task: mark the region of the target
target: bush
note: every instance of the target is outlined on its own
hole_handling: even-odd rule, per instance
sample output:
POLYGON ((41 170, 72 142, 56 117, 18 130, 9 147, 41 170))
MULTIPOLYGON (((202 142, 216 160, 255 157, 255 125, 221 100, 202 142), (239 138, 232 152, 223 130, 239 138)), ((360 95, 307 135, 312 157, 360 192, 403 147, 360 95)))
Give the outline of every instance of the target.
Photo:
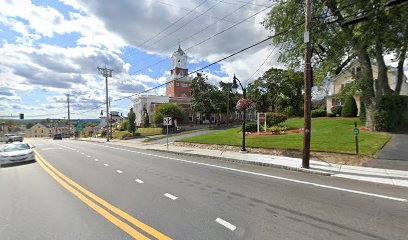
POLYGON ((270 128, 269 129, 270 132, 274 132, 275 133, 285 131, 288 129, 287 126, 281 125, 275 125, 277 126, 273 126, 270 128))
POLYGON ((327 116, 327 111, 323 109, 316 109, 311 111, 311 115, 313 118, 316 117, 323 117, 327 116))
POLYGON ((268 126, 270 127, 281 123, 287 120, 287 116, 285 114, 272 112, 268 112, 266 115, 266 121, 268 126))
POLYGON ((336 117, 336 114, 332 113, 327 113, 327 116, 330 117, 336 117))
POLYGON ((375 112, 374 113, 374 122, 375 130, 380 131, 391 131, 398 127, 403 119, 404 114, 407 110, 408 106, 408 96, 383 96, 379 103, 375 112))
POLYGON ((356 117, 358 112, 358 108, 357 107, 356 102, 353 96, 349 95, 348 95, 345 100, 345 103, 341 112, 341 116, 344 117, 356 117))
POLYGON ((331 112, 334 114, 336 115, 334 116, 340 116, 342 111, 342 108, 344 107, 340 106, 335 106, 331 108, 331 112))
MULTIPOLYGON (((256 123, 252 122, 248 122, 250 123, 246 123, 245 127, 245 131, 248 132, 257 132, 257 123, 255 122, 256 123)), ((241 129, 242 131, 242 126, 241 129)))
POLYGON ((285 108, 284 111, 283 111, 286 116, 290 117, 295 116, 295 110, 293 106, 289 106, 285 108))
POLYGON ((122 121, 120 124, 120 131, 124 131, 128 129, 128 122, 129 124, 128 120, 124 120, 126 121, 122 121))
POLYGON ((361 123, 364 125, 366 121, 366 112, 365 105, 362 101, 361 103, 359 117, 361 123))

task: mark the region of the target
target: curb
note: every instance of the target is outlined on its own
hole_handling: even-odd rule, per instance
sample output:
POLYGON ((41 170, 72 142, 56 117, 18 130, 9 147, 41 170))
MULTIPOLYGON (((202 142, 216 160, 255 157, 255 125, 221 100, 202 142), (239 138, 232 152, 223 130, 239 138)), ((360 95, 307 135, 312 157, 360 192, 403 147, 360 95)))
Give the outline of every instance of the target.
POLYGON ((306 173, 319 175, 324 176, 330 176, 333 174, 331 173, 330 173, 318 170, 314 170, 299 168, 269 163, 258 162, 248 161, 230 158, 224 157, 211 156, 192 153, 188 153, 171 151, 158 149, 152 149, 148 148, 144 150, 147 150, 161 152, 171 153, 181 155, 193 156, 206 158, 217 159, 219 160, 245 164, 269 167, 283 169, 293 171, 302 172, 306 173))

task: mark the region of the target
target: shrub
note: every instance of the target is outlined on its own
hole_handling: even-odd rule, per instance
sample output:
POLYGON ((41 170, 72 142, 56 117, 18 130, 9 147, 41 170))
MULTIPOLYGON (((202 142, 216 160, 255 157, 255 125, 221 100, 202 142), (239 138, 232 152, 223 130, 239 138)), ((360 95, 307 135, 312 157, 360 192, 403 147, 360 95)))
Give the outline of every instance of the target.
POLYGON ((327 116, 327 111, 323 109, 316 109, 311 111, 311 116, 314 117, 323 117, 327 116))
POLYGON ((383 96, 378 105, 374 113, 374 126, 377 131, 391 131, 398 127, 403 119, 404 114, 407 110, 408 106, 408 96, 383 96))
POLYGON ((341 114, 342 117, 356 117, 358 112, 358 108, 357 107, 356 102, 353 96, 349 95, 348 95, 345 100, 345 103, 342 109, 341 114))
POLYGON ((330 117, 336 117, 336 114, 332 113, 327 113, 327 116, 330 117))
POLYGON ((361 103, 359 117, 361 123, 364 125, 366 121, 366 112, 365 105, 362 101, 361 103))
POLYGON ((285 111, 283 111, 286 116, 290 117, 295 116, 295 110, 293 106, 288 106, 283 110, 285 111))
MULTIPOLYGON (((246 123, 245 127, 245 131, 248 132, 257 132, 257 123, 255 122, 248 122, 250 123, 246 123)), ((241 129, 242 131, 242 126, 241 129)))
POLYGON ((128 120, 124 120, 126 121, 122 121, 120 124, 120 131, 124 131, 128 129, 128 122, 129 124, 128 120))
POLYGON ((287 120, 287 116, 286 115, 281 113, 270 112, 266 114, 266 119, 268 127, 269 126, 273 126, 283 122, 287 120))
POLYGON ((336 115, 334 116, 340 116, 342 111, 342 108, 344 107, 340 106, 335 106, 331 108, 331 112, 334 114, 336 115))
POLYGON ((281 125, 274 125, 276 126, 271 126, 273 127, 269 128, 269 131, 274 132, 274 133, 279 132, 286 131, 288 129, 287 126, 281 125))

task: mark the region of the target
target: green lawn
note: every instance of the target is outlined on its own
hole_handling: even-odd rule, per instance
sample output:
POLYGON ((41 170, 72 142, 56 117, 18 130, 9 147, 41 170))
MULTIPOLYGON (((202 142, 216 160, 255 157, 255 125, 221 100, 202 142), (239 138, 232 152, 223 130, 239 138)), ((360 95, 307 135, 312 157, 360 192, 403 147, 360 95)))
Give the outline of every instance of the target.
MULTIPOLYGON (((355 118, 312 118, 312 128, 311 151, 349 153, 355 153, 355 143, 352 131, 354 127, 354 122, 359 120, 355 118)), ((247 137, 246 143, 248 147, 286 149, 301 150, 303 143, 303 134, 290 134, 292 135, 271 136, 247 137)), ((242 135, 239 134, 240 128, 234 128, 226 130, 188 138, 182 139, 181 142, 185 142, 209 144, 216 144, 237 146, 241 146, 242 142, 242 135)), ((392 136, 388 133, 370 132, 360 131, 359 138, 360 154, 368 156, 374 156, 392 136)), ((291 118, 284 123, 290 128, 303 128, 303 118, 291 118)))

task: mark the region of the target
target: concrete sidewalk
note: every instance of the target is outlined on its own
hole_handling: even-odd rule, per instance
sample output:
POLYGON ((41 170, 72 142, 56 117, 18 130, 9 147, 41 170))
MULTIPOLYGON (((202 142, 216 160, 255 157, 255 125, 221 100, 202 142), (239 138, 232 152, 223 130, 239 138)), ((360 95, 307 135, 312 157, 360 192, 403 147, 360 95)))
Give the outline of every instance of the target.
POLYGON ((225 151, 205 149, 184 147, 170 145, 168 151, 165 145, 152 144, 148 145, 141 142, 132 142, 120 140, 113 140, 108 143, 103 139, 76 139, 86 141, 101 142, 112 145, 117 145, 142 149, 169 152, 178 154, 216 158, 222 160, 238 162, 257 165, 268 166, 292 170, 317 174, 344 178, 399 186, 408 187, 408 171, 395 170, 389 169, 354 166, 335 164, 312 160, 310 162, 310 169, 301 168, 302 159, 281 156, 277 156, 262 154, 243 153, 230 151, 225 151))

